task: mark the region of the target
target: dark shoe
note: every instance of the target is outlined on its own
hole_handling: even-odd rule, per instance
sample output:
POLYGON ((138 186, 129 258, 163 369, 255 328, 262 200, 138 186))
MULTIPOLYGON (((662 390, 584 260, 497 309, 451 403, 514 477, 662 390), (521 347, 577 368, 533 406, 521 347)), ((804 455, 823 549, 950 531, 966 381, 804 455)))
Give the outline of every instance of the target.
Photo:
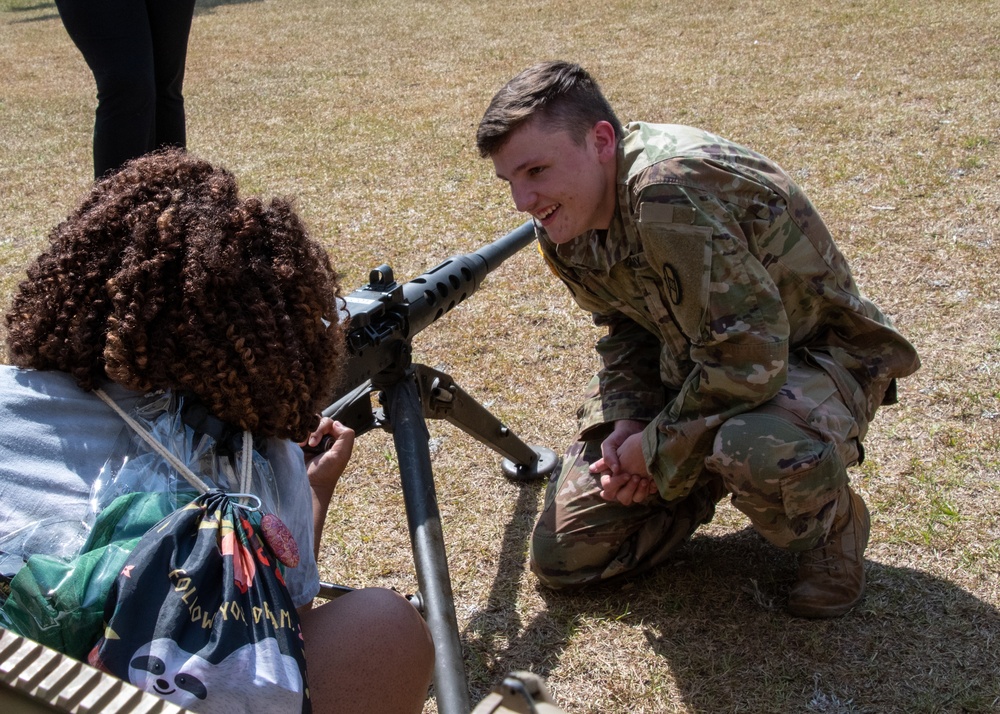
POLYGON ((863 499, 848 487, 839 498, 837 518, 823 545, 799 555, 798 579, 789 594, 788 609, 793 615, 812 618, 829 618, 843 615, 858 603, 864 594, 865 578, 863 555, 868 543, 870 531, 870 516, 863 499))

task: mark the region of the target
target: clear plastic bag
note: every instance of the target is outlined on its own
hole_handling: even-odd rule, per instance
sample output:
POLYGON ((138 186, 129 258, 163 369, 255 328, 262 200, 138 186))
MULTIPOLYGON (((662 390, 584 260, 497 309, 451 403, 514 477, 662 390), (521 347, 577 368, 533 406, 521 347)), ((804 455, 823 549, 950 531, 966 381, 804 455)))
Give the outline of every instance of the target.
MULTIPOLYGON (((0 572, 9 572, 9 592, 0 607, 0 625, 79 659, 98 640, 106 596, 124 561, 144 533, 161 519, 198 496, 194 486, 132 429, 126 425, 93 484, 88 501, 88 513, 73 537, 66 538, 66 528, 58 529, 58 539, 41 523, 8 536, 0 547, 0 572)), ((229 444, 217 444, 215 438, 185 423, 184 398, 166 391, 146 398, 128 415, 211 488, 230 493, 252 492, 268 512, 277 512, 280 505, 278 486, 268 460, 257 450, 252 451, 250 482, 240 485, 242 434, 236 434, 229 444)))
MULTIPOLYGON (((242 490, 234 463, 240 456, 242 434, 237 434, 231 444, 217 444, 212 436, 197 431, 184 421, 184 397, 165 391, 135 408, 130 415, 162 445, 211 487, 230 493, 237 493, 242 490), (232 460, 228 454, 236 454, 232 460)), ((190 491, 192 487, 164 458, 154 451, 130 429, 125 429, 91 490, 88 524, 92 524, 97 515, 119 496, 135 492, 175 494, 179 491, 190 491)), ((267 512, 280 512, 279 489, 269 462, 260 452, 264 444, 256 444, 252 456, 252 481, 248 490, 258 496, 267 512)))

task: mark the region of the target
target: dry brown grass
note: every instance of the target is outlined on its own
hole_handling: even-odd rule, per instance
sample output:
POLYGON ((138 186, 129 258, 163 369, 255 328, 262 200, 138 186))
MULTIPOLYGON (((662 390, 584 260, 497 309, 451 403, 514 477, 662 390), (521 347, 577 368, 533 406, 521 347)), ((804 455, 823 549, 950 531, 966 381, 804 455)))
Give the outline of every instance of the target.
MULTIPOLYGON (((788 618, 781 609, 794 563, 753 536, 740 515, 727 506, 672 564, 625 587, 558 596, 541 589, 525 568, 526 540, 540 503, 541 486, 506 483, 494 454, 446 423, 431 423, 434 468, 473 699, 512 668, 542 672, 561 705, 574 712, 987 712, 1000 710, 1000 379, 1000 256, 1000 44, 1000 5, 994 0, 679 3, 675 0, 424 2, 201 2, 191 39, 187 84, 190 147, 235 171, 247 193, 292 194, 317 236, 327 243, 349 286, 363 284, 371 267, 387 261, 406 280, 451 255, 470 251, 521 224, 504 192, 473 148, 474 127, 491 94, 512 74, 536 60, 557 57, 576 60, 594 71, 623 118, 685 122, 730 136, 775 157, 795 175, 824 213, 863 286, 920 349, 924 369, 901 385, 902 404, 880 413, 868 439, 868 460, 854 476, 874 515, 867 600, 842 620, 816 623, 788 618)), ((491 275, 482 292, 416 338, 417 360, 446 371, 529 442, 562 450, 571 436, 578 393, 596 364, 590 347, 598 335, 528 249, 491 275)), ((93 87, 91 77, 47 0, 6 0, 0 19, 0 304, 5 305, 26 263, 88 184, 93 87)), ((346 584, 416 588, 394 455, 388 436, 363 436, 330 522, 323 561, 326 577, 346 584)))

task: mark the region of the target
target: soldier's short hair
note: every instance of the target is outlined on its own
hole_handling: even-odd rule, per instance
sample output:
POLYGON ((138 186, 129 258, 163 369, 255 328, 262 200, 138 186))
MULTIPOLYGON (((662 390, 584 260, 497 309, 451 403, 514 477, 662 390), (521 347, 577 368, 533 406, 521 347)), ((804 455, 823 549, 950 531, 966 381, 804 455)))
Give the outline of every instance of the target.
POLYGON ((479 125, 476 140, 480 155, 485 158, 493 155, 502 148, 514 130, 533 118, 542 117, 554 129, 568 131, 574 141, 582 143, 588 131, 599 121, 609 121, 620 139, 624 135, 621 123, 594 79, 579 65, 563 61, 549 61, 533 65, 519 73, 494 95, 479 125))

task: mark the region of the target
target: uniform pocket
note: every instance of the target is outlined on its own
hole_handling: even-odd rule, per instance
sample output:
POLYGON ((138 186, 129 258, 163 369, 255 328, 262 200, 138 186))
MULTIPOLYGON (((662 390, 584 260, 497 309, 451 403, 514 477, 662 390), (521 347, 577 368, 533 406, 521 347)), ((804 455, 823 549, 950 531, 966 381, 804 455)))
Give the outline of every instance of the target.
POLYGON ((783 477, 780 483, 780 490, 784 511, 789 519, 801 516, 815 515, 826 505, 832 501, 847 484, 847 471, 834 444, 825 444, 820 452, 817 460, 810 466, 783 477))

